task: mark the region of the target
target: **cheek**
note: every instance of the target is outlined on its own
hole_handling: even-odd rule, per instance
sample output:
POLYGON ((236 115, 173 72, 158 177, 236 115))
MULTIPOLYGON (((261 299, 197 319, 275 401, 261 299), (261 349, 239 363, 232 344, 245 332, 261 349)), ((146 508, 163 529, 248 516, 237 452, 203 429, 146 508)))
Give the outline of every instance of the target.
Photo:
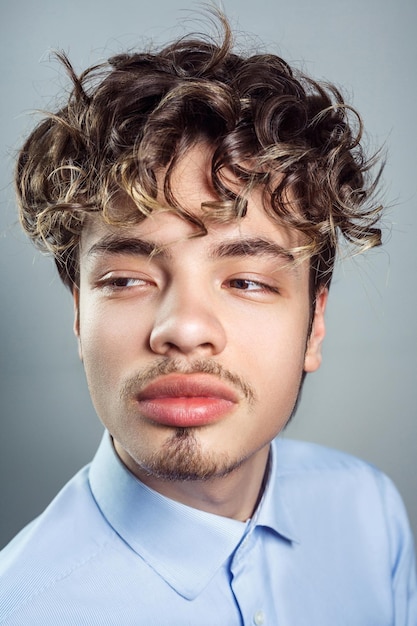
POLYGON ((87 302, 81 307, 80 316, 80 340, 87 377, 92 380, 116 380, 129 363, 137 357, 145 344, 146 333, 144 326, 135 312, 125 312, 123 316, 112 307, 97 306, 94 302, 87 302))
POLYGON ((231 345, 238 347, 235 356, 236 365, 244 372, 244 376, 257 387, 257 395, 272 399, 289 397, 289 404, 297 393, 303 372, 308 322, 307 316, 299 314, 283 316, 272 315, 265 316, 261 323, 252 324, 244 333, 237 332, 236 327, 231 327, 231 345))

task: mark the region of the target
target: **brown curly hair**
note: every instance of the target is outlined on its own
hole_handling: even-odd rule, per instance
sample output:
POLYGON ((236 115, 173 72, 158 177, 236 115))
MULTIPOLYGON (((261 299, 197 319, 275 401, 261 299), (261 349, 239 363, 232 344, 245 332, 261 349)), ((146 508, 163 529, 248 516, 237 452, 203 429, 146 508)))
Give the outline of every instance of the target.
POLYGON ((206 219, 236 219, 245 215, 247 191, 255 187, 263 189, 266 210, 278 221, 303 233, 311 260, 313 293, 330 282, 339 235, 362 250, 381 244, 381 232, 377 225, 381 207, 370 204, 379 176, 371 178, 370 171, 375 159, 367 159, 361 144, 362 124, 360 117, 344 100, 338 89, 331 85, 318 83, 291 68, 283 59, 271 54, 242 55, 234 52, 231 29, 225 17, 220 14, 221 40, 199 35, 182 38, 161 50, 118 55, 77 75, 64 54, 58 55, 72 79, 73 87, 66 105, 57 112, 48 114, 27 139, 19 155, 16 172, 16 182, 22 226, 39 247, 53 254, 63 282, 72 289, 79 281, 78 245, 85 216, 99 211, 108 222, 123 224, 139 221, 158 208, 156 173, 165 171, 164 190, 166 202, 185 218, 198 225, 204 235, 206 219), (203 206, 205 219, 187 213, 176 201, 169 182, 175 166, 188 149, 202 140, 212 146, 211 179, 218 201, 203 206), (223 172, 231 172, 242 186, 238 194, 232 191, 223 172), (121 194, 132 201, 122 203, 115 201, 121 194), (121 204, 131 210, 120 210, 121 204))

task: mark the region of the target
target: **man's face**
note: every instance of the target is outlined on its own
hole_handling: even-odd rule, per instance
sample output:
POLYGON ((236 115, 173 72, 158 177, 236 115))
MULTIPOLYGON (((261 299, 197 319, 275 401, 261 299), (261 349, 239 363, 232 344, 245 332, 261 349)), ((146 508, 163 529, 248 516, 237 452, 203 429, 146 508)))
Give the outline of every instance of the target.
MULTIPOLYGON (((119 455, 137 475, 151 475, 164 479, 203 479, 225 475, 236 468, 265 463, 270 442, 287 422, 296 401, 303 371, 312 372, 320 365, 320 345, 324 335, 325 292, 319 295, 310 335, 309 261, 296 262, 289 250, 300 242, 266 215, 259 195, 254 193, 249 199, 247 216, 238 222, 208 226, 208 235, 192 238, 196 228, 171 212, 160 210, 139 224, 124 228, 106 225, 100 218, 92 218, 84 228, 80 249, 80 288, 75 293, 75 328, 92 398, 99 416, 112 435, 119 455)), ((207 184, 204 152, 196 147, 178 167, 173 182, 176 197, 186 209, 199 213, 201 202, 215 199, 207 184)))

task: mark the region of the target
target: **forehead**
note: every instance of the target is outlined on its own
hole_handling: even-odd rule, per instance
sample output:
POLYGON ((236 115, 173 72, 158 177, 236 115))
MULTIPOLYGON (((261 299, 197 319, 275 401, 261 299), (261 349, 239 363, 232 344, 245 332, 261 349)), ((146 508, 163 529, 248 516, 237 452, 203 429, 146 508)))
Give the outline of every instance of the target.
POLYGON ((148 217, 133 225, 117 225, 109 224, 100 215, 88 216, 82 232, 80 246, 81 257, 93 253, 117 252, 117 244, 138 239, 149 242, 149 254, 157 248, 164 249, 167 255, 172 255, 186 248, 210 250, 213 245, 218 246, 232 242, 247 242, 248 250, 253 240, 264 241, 263 252, 266 252, 269 244, 271 254, 284 255, 290 260, 300 257, 303 249, 301 237, 295 232, 279 224, 266 214, 263 208, 249 203, 245 217, 240 218, 221 223, 204 222, 205 232, 199 226, 172 211, 162 209, 154 212, 148 217))
MULTIPOLYGON (((120 223, 114 224, 107 223, 100 214, 90 215, 85 222, 81 237, 81 256, 99 241, 103 241, 102 251, 105 251, 105 241, 110 242, 117 239, 137 237, 150 240, 156 245, 173 250, 177 243, 188 242, 199 248, 209 246, 210 242, 234 239, 263 238, 279 245, 282 249, 289 250, 300 247, 303 243, 300 234, 279 222, 265 206, 267 199, 261 187, 253 188, 245 194, 247 209, 244 217, 236 217, 234 210, 219 210, 219 199, 210 183, 211 152, 207 144, 200 144, 190 149, 175 166, 170 177, 170 186, 177 208, 170 207, 165 196, 165 171, 160 171, 157 177, 159 191, 150 215, 144 218, 136 207, 140 220, 135 224, 123 222, 123 216, 126 212, 132 216, 132 200, 118 196, 112 207, 116 220, 121 219, 120 223), (217 204, 216 208, 212 208, 213 203, 217 204)), ((243 185, 228 171, 224 175, 230 190, 234 193, 239 193, 243 185)))

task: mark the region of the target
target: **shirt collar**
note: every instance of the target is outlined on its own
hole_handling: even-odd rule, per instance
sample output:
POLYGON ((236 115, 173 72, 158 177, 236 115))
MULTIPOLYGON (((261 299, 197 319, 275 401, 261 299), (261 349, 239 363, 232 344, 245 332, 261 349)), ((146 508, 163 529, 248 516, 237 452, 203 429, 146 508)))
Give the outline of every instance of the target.
POLYGON ((252 518, 251 525, 256 526, 263 526, 269 528, 282 538, 290 542, 299 543, 293 520, 286 504, 285 496, 286 486, 285 476, 281 475, 280 460, 280 437, 272 441, 269 458, 269 471, 262 498, 252 518))
POLYGON ((170 586, 187 599, 193 599, 200 593, 238 545, 246 529, 245 523, 204 512, 187 506, 165 497, 141 483, 122 463, 115 452, 108 434, 106 433, 90 467, 89 478, 92 491, 97 503, 107 520, 113 528, 133 550, 143 558, 170 586))
POLYGON ((291 524, 278 490, 274 488, 277 473, 274 450, 272 450, 271 469, 263 497, 256 513, 248 524, 195 509, 165 497, 141 483, 123 464, 115 452, 109 434, 105 435, 90 467, 89 480, 93 495, 107 521, 124 541, 177 592, 189 600, 194 599, 207 585, 218 570, 230 557, 247 531, 252 530, 257 525, 269 527, 281 536, 291 541, 291 524))

